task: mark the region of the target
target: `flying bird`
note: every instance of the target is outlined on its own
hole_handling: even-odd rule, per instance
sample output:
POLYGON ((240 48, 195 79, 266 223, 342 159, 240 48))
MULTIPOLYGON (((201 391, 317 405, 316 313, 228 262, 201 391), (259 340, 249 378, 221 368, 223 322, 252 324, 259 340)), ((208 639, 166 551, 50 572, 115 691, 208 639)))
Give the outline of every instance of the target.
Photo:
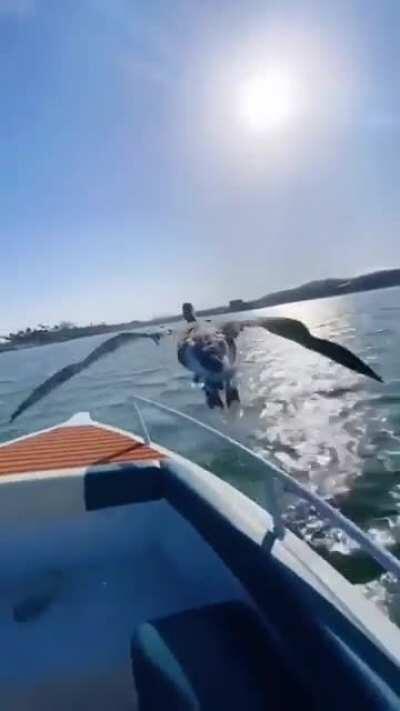
POLYGON ((262 328, 275 335, 291 340, 308 349, 321 354, 353 371, 381 382, 382 378, 378 375, 365 363, 345 347, 327 340, 314 337, 303 323, 295 319, 278 317, 260 318, 222 323, 216 327, 204 325, 197 321, 193 305, 185 302, 182 308, 183 317, 189 325, 178 343, 178 361, 194 374, 194 381, 202 383, 209 408, 219 407, 223 409, 224 405, 221 395, 222 390, 225 394, 225 401, 227 408, 235 401, 239 401, 239 393, 234 379, 236 370, 235 365, 237 355, 236 340, 244 329, 257 327, 262 328))
MULTIPOLYGON (((275 317, 226 322, 215 326, 211 323, 202 323, 197 320, 192 304, 184 303, 182 309, 183 316, 187 323, 187 327, 179 337, 177 347, 177 357, 179 362, 193 373, 194 382, 201 383, 205 394, 207 405, 212 409, 216 407, 222 408, 240 400, 238 388, 235 381, 237 352, 236 341, 244 329, 251 327, 265 328, 269 333, 291 340, 308 349, 319 353, 351 370, 380 382, 382 378, 378 375, 365 363, 345 347, 327 340, 314 337, 303 323, 295 319, 275 317)), ((74 376, 91 366, 95 362, 112 352, 139 339, 150 338, 158 345, 161 338, 174 333, 170 328, 156 333, 143 333, 131 332, 121 333, 105 341, 81 361, 65 366, 42 383, 19 405, 10 418, 11 423, 27 409, 74 376)))

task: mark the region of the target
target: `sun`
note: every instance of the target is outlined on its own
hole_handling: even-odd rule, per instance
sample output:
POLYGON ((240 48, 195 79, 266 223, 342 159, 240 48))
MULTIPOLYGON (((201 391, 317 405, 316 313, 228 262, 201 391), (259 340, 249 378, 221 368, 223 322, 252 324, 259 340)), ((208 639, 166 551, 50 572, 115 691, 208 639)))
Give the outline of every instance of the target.
POLYGON ((239 113, 243 122, 252 129, 259 131, 282 128, 286 126, 294 119, 297 108, 295 83, 292 77, 282 70, 272 69, 262 74, 255 75, 242 83, 239 93, 239 113))

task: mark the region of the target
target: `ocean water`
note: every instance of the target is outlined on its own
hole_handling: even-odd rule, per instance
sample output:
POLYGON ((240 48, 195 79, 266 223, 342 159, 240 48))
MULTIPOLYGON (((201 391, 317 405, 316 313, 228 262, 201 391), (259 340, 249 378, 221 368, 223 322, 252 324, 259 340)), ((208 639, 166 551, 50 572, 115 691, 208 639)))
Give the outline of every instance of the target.
MULTIPOLYGON (((100 336, 14 352, 0 354, 0 441, 59 423, 78 411, 90 411, 93 418, 117 426, 138 431, 139 427, 133 406, 133 393, 154 399, 187 413, 210 424, 271 459, 304 484, 320 494, 400 558, 400 288, 387 290, 294 304, 252 312, 250 316, 281 315, 302 319, 316 335, 342 343, 366 360, 384 379, 384 385, 363 378, 317 355, 259 329, 248 329, 239 339, 239 378, 242 406, 241 417, 232 418, 229 414, 207 410, 201 389, 192 385, 190 375, 176 361, 176 337, 165 338, 159 348, 149 341, 137 342, 109 356, 66 384, 26 412, 12 426, 8 422, 10 414, 31 389, 56 370, 85 356, 108 336, 100 336)), ((286 502, 286 519, 289 525, 396 620, 400 622, 400 594, 398 584, 365 556, 340 532, 319 519, 308 505, 289 498, 286 502)), ((230 447, 190 425, 146 406, 143 410, 153 439, 207 467, 262 504, 264 493, 262 477, 249 466, 249 462, 230 447)))

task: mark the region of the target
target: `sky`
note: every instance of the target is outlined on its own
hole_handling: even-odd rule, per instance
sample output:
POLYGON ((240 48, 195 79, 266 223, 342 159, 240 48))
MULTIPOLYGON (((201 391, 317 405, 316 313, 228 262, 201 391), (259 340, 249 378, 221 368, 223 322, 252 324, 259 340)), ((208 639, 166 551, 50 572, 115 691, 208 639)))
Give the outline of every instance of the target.
POLYGON ((369 270, 399 266, 400 86, 398 79, 400 8, 399 0, 147 0, 0 0, 0 333, 38 323, 120 321, 179 312, 181 301, 192 301, 198 308, 222 304, 233 298, 252 298, 313 279, 356 275, 369 270))

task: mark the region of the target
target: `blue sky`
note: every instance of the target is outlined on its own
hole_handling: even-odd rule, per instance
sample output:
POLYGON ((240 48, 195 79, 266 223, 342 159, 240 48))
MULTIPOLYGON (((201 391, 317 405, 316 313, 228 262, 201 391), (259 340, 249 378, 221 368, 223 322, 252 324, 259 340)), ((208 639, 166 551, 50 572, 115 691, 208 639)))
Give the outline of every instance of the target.
POLYGON ((0 331, 66 319, 80 323, 103 320, 112 321, 176 312, 184 299, 203 307, 238 297, 250 298, 316 278, 357 274, 370 269, 399 266, 400 256, 398 187, 400 183, 399 46, 400 6, 397 0, 269 0, 176 0, 136 2, 129 0, 0 0, 0 215, 0 294, 2 307, 0 331), (287 121, 256 130, 243 119, 242 90, 270 65, 290 78, 292 113, 287 121))

